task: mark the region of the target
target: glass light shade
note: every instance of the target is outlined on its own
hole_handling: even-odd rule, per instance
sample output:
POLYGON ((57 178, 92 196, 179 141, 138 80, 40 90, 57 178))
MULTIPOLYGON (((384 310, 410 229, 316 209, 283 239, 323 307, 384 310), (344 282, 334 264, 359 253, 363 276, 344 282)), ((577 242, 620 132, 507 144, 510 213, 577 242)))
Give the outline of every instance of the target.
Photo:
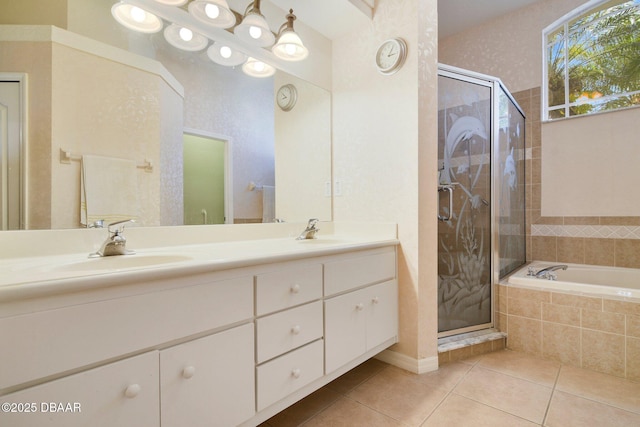
POLYGON ((236 18, 225 0, 195 0, 188 5, 189 12, 197 19, 207 24, 220 28, 229 28, 236 24, 236 18))
POLYGON ((308 49, 303 44, 299 36, 293 30, 285 29, 280 35, 275 45, 273 46, 272 51, 275 55, 282 59, 290 61, 299 61, 305 59, 308 55, 308 49))
POLYGON ((242 68, 244 73, 253 77, 258 77, 260 78, 269 77, 275 74, 276 69, 272 66, 256 59, 251 57, 249 57, 247 61, 243 64, 242 68))
POLYGON ((212 61, 221 65, 228 66, 236 66, 244 63, 247 59, 246 55, 218 42, 216 42, 210 46, 207 51, 207 55, 212 61))
POLYGON ((155 0, 156 2, 167 5, 174 6, 181 6, 187 3, 188 0, 155 0))
POLYGON ((208 44, 208 39, 205 37, 188 29, 174 24, 172 24, 165 28, 164 33, 165 39, 173 46, 180 49, 188 51, 198 51, 204 49, 208 44))
POLYGON ((262 15, 254 11, 250 11, 244 18, 241 23, 234 29, 234 33, 243 41, 252 45, 262 47, 267 47, 273 45, 275 37, 269 28, 266 21, 262 15))
POLYGON ((116 21, 122 25, 132 30, 144 33, 154 33, 159 32, 163 27, 163 21, 155 15, 145 11, 139 7, 120 2, 112 6, 111 12, 116 21))

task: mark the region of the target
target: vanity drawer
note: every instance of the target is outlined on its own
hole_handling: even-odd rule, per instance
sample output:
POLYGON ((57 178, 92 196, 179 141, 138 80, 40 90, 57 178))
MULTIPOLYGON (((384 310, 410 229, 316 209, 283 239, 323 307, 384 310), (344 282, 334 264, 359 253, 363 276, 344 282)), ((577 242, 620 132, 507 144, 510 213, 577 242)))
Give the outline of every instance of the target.
POLYGON ((0 391, 4 388, 149 348, 153 348, 176 339, 224 327, 231 324, 252 319, 253 313, 253 276, 249 276, 220 280, 193 286, 67 307, 59 309, 0 319, 0 342, 12 344, 0 347, 0 358, 6 366, 20 366, 22 369, 0 369, 0 391))
POLYGON ((257 410, 259 411, 266 408, 281 399, 323 376, 323 340, 318 340, 299 349, 257 367, 257 410))
POLYGON ((328 296, 364 286, 385 281, 390 280, 396 277, 396 257, 394 248, 390 248, 373 253, 365 254, 360 256, 332 262, 324 263, 324 295, 328 296))
POLYGON ((321 300, 299 307, 258 319, 256 323, 257 327, 257 363, 263 362, 319 338, 323 336, 323 312, 321 300))
POLYGON ((283 267, 277 271, 256 275, 256 314, 259 316, 309 302, 322 297, 322 283, 323 277, 322 264, 306 264, 297 266, 283 267))

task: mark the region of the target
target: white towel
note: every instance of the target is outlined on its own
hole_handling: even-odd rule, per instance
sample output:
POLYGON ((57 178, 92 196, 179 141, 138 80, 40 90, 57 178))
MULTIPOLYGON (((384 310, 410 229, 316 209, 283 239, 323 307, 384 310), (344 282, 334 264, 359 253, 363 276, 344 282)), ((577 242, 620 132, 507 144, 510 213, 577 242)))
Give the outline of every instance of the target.
POLYGON ((263 214, 262 223, 268 223, 275 222, 275 186, 262 186, 263 192, 263 214))
POLYGON ((81 224, 86 225, 91 224, 98 220, 104 220, 105 224, 126 219, 139 219, 140 206, 137 191, 137 170, 136 163, 130 160, 89 155, 83 155, 82 159, 81 176, 81 195, 80 212, 81 224))

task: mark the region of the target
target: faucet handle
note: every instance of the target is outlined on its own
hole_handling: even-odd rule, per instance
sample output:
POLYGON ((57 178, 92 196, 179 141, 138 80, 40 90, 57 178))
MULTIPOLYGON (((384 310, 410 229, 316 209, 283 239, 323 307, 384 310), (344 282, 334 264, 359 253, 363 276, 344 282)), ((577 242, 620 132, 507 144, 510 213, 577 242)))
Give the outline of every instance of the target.
POLYGON ((131 222, 135 222, 135 220, 131 219, 124 219, 126 220, 122 220, 111 223, 108 224, 108 230, 110 234, 118 235, 124 231, 124 224, 131 222), (113 226, 119 226, 117 225, 122 225, 113 231, 112 229, 113 226))
POLYGON ((308 229, 313 229, 319 221, 319 219, 317 218, 313 218, 309 219, 307 226, 308 229))

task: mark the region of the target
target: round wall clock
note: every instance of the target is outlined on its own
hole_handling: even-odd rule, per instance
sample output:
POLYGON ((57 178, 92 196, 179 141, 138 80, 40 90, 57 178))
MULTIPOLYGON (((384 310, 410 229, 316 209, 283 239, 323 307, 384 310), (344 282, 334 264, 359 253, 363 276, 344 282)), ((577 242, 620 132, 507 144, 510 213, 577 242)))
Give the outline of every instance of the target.
POLYGON ((297 101, 297 91, 296 87, 292 84, 287 84, 282 86, 278 89, 276 97, 278 106, 284 111, 290 111, 295 105, 297 101))
POLYGON ((381 44, 376 53, 375 62, 379 72, 385 75, 389 75, 398 71, 402 66, 406 58, 407 52, 406 42, 400 38, 393 38, 385 41, 381 44))

